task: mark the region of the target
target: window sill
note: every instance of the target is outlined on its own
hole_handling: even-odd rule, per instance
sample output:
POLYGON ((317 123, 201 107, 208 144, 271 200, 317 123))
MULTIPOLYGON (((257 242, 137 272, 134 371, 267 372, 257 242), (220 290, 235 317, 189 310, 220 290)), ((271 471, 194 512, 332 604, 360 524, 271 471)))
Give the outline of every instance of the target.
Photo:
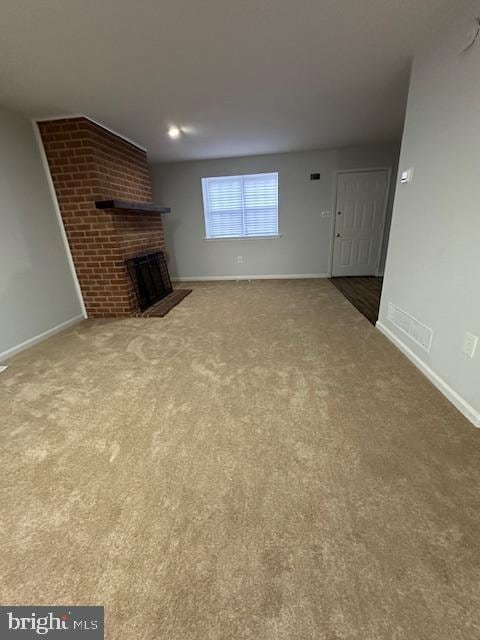
POLYGON ((226 237, 212 238, 204 237, 204 240, 211 242, 211 241, 216 242, 221 241, 219 242, 226 241, 240 241, 257 240, 261 240, 278 239, 282 237, 282 234, 278 234, 276 235, 252 236, 242 236, 226 237))

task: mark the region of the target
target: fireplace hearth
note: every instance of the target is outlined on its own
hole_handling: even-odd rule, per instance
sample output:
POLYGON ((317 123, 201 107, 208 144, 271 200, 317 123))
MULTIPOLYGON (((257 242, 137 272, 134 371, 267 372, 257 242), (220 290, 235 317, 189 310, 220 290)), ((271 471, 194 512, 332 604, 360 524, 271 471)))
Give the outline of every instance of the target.
POLYGON ((160 251, 158 252, 134 257, 126 260, 127 268, 133 284, 140 310, 144 311, 171 293, 173 289, 169 275, 164 253, 160 251))

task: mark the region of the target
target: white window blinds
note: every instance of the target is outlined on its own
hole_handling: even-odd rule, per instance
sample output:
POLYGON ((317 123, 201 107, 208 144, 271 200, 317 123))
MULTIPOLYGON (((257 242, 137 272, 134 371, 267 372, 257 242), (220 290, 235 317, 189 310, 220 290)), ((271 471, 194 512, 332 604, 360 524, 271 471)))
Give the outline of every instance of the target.
POLYGON ((239 176, 211 177, 202 179, 202 184, 206 234, 207 238, 271 236, 278 235, 278 173, 264 173, 239 176))

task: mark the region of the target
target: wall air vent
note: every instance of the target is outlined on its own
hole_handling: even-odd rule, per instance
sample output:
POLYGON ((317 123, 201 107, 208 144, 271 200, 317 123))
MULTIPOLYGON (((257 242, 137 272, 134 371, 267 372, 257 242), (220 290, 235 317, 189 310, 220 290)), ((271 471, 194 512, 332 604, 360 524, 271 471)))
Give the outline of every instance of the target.
POLYGON ((409 314, 390 302, 389 301, 387 318, 393 324, 423 349, 427 352, 429 352, 431 347, 433 337, 433 333, 432 329, 426 326, 409 314))

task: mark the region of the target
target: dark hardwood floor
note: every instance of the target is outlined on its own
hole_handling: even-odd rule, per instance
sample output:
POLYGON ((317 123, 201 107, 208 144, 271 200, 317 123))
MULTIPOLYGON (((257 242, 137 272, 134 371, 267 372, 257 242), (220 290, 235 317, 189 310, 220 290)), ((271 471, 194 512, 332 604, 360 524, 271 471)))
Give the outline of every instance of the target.
POLYGON ((383 279, 382 277, 368 276, 360 277, 334 277, 330 279, 332 283, 372 324, 377 323, 383 279))

